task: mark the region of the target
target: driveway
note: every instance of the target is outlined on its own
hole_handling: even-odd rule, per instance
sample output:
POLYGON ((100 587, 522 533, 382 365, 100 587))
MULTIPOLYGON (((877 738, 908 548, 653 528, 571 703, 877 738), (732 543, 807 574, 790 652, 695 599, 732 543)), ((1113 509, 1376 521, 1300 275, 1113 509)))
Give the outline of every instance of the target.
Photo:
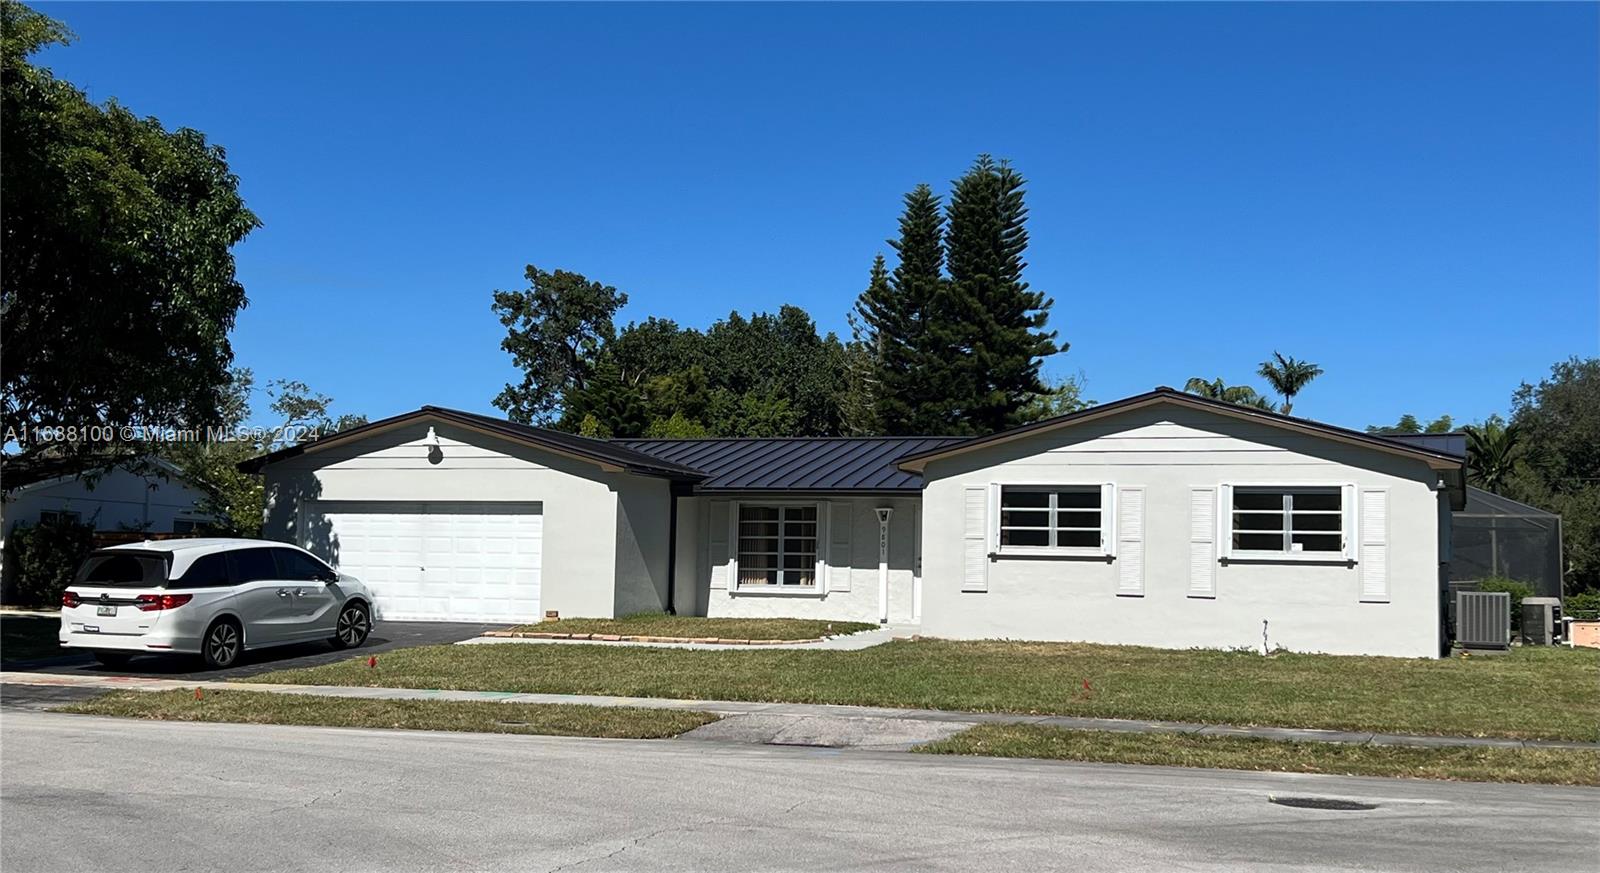
POLYGON ((226 670, 205 670, 196 656, 142 656, 134 658, 125 668, 112 669, 101 666, 90 655, 74 653, 42 660, 4 664, 7 670, 75 675, 125 675, 170 678, 235 679, 276 670, 316 666, 353 657, 371 655, 408 647, 453 643, 475 637, 487 630, 504 628, 503 624, 435 622, 379 622, 364 646, 353 650, 337 650, 324 640, 245 653, 239 664, 226 670))

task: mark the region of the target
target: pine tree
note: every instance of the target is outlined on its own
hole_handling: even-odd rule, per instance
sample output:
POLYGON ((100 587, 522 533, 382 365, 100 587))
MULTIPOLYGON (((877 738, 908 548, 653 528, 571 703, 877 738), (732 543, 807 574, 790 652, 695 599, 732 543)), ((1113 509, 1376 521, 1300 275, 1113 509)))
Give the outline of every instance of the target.
POLYGON ((939 379, 939 396, 947 398, 946 431, 988 433, 1021 423, 1025 406, 1050 389, 1039 379, 1043 357, 1057 353, 1056 332, 1044 330, 1053 301, 1030 289, 1023 276, 1028 239, 1022 177, 1004 161, 997 163, 985 154, 954 184, 949 205, 946 250, 950 278, 948 293, 940 296, 933 345, 943 350, 944 372, 939 379))
POLYGON ((845 346, 846 392, 840 402, 844 435, 853 436, 875 435, 882 432, 877 413, 877 403, 882 356, 877 314, 887 304, 891 290, 888 284, 889 274, 884 257, 880 252, 875 258, 870 271, 868 287, 858 298, 853 311, 847 314, 846 319, 851 331, 851 340, 845 346))

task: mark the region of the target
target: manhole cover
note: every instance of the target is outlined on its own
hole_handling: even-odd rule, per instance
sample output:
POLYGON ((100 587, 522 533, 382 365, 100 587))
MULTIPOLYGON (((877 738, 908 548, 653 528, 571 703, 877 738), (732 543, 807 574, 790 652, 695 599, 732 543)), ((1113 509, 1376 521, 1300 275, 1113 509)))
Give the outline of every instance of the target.
POLYGON ((1307 797, 1291 797, 1269 796, 1269 802, 1290 807, 1325 810, 1341 810, 1345 811, 1370 810, 1377 808, 1375 804, 1356 801, 1331 798, 1307 797))

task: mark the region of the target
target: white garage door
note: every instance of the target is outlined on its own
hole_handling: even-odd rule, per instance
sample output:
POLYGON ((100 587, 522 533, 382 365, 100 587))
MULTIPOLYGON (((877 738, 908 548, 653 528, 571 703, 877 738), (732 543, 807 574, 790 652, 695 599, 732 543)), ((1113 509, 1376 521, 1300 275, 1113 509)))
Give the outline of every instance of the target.
POLYGON ((390 620, 446 620, 488 622, 538 621, 540 614, 540 581, 542 541, 542 506, 537 503, 463 503, 315 502, 306 509, 306 528, 311 540, 330 544, 326 549, 339 570, 358 577, 372 589, 380 618, 390 620))

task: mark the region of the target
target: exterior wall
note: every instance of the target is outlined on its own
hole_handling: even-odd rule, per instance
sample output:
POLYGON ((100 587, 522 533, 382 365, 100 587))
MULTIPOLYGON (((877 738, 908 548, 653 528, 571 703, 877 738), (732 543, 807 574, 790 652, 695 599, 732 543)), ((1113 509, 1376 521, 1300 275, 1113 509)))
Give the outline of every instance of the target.
POLYGON ((563 617, 613 617, 620 606, 646 603, 650 586, 665 590, 666 484, 629 474, 607 472, 590 462, 572 459, 446 423, 432 422, 441 446, 434 451, 425 444, 428 422, 418 422, 345 444, 289 458, 265 468, 266 502, 263 537, 296 543, 336 560, 338 547, 327 530, 302 529, 300 507, 308 500, 375 501, 537 501, 543 504, 543 548, 541 578, 541 610, 558 610, 563 617), (659 493, 659 523, 648 517, 650 500, 659 493))
POLYGON ((633 476, 617 484, 616 582, 613 615, 622 616, 642 612, 664 612, 667 605, 667 583, 670 528, 669 483, 664 480, 633 476))
POLYGON ((702 496, 682 499, 679 507, 680 543, 693 542, 693 549, 679 548, 678 581, 680 614, 761 618, 788 617, 877 623, 880 616, 879 567, 879 526, 874 509, 892 507, 888 544, 888 616, 891 623, 912 622, 920 498, 914 497, 842 497, 812 498, 750 495, 736 498, 745 503, 815 501, 829 504, 827 530, 819 531, 819 547, 824 553, 826 565, 818 591, 805 593, 740 590, 728 583, 728 533, 731 498, 702 496))
POLYGON ((1155 406, 929 463, 924 494, 924 633, 943 637, 1066 640, 1165 647, 1284 648, 1297 651, 1425 657, 1438 656, 1440 531, 1442 494, 1433 488, 1438 476, 1422 463, 1367 449, 1196 410, 1155 406), (1229 561, 1215 567, 1215 598, 1190 597, 1190 489, 1223 483, 1344 484, 1388 489, 1389 602, 1362 602, 1359 564, 1229 561), (1118 596, 1119 559, 989 557, 987 591, 963 592, 964 487, 994 483, 1141 485, 1145 490, 1143 596, 1118 596))
POLYGON ((82 522, 104 531, 128 530, 170 534, 177 519, 208 520, 209 516, 197 509, 203 494, 170 473, 165 480, 154 472, 146 478, 117 467, 99 478, 91 488, 85 480, 72 478, 19 490, 17 495, 0 506, 4 531, 9 531, 16 523, 37 524, 41 511, 66 511, 78 513, 82 522))

